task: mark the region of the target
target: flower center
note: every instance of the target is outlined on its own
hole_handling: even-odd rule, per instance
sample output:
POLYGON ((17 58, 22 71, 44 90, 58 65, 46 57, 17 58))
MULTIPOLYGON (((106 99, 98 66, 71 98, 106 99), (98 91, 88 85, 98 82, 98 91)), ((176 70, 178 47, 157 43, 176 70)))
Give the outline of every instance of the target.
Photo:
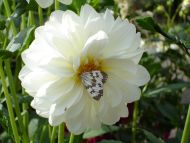
POLYGON ((82 63, 78 70, 78 75, 79 79, 83 84, 89 94, 94 100, 99 101, 100 99, 103 95, 103 86, 106 81, 107 81, 108 75, 104 72, 101 69, 101 62, 99 61, 93 60, 89 60, 86 62, 80 62, 82 63))
POLYGON ((101 70, 100 62, 95 60, 88 60, 88 62, 82 62, 81 65, 78 70, 78 74, 79 76, 84 73, 87 72, 99 70, 100 72, 101 70))

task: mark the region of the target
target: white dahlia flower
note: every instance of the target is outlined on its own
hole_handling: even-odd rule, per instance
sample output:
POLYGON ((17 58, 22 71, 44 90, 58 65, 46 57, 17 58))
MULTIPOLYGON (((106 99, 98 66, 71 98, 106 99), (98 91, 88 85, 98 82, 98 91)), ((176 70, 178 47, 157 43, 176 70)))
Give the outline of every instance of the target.
MULTIPOLYGON (((36 0, 36 2, 41 6, 39 7, 46 8, 52 5, 54 1, 55 0, 36 0)), ((60 2, 64 4, 69 5, 72 3, 72 0, 57 0, 60 2)), ((31 0, 26 0, 28 2, 31 0)))
POLYGON ((123 21, 119 18, 115 19, 109 10, 102 14, 97 13, 91 6, 86 5, 81 8, 80 16, 71 11, 56 11, 52 13, 48 22, 44 25, 36 29, 35 34, 35 39, 27 50, 22 53, 22 58, 25 64, 19 75, 22 85, 30 95, 34 97, 31 105, 41 117, 49 118, 50 125, 56 126, 63 122, 65 122, 68 129, 75 134, 79 134, 90 128, 97 129, 103 124, 111 125, 115 123, 122 117, 127 117, 128 113, 127 104, 139 99, 141 92, 138 86, 141 86, 148 82, 150 78, 149 74, 145 68, 138 64, 143 52, 139 47, 141 39, 140 33, 136 33, 136 29, 134 25, 128 22, 127 20, 123 21))

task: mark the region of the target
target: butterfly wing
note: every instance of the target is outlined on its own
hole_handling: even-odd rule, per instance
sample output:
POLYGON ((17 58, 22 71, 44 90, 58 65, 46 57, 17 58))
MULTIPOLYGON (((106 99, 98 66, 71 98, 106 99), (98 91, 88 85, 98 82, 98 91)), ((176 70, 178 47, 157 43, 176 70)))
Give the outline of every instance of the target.
POLYGON ((103 97, 103 85, 106 81, 108 77, 107 74, 101 71, 89 71, 91 72, 86 72, 81 75, 82 81, 84 85, 91 97, 95 99, 95 100, 99 100, 101 97, 102 95, 103 97))

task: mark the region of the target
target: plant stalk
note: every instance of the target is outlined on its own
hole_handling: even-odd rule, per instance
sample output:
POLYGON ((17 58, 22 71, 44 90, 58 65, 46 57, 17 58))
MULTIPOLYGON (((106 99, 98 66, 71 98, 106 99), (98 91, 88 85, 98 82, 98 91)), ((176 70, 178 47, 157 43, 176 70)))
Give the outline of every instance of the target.
POLYGON ((55 0, 55 10, 59 10, 60 4, 58 0, 55 0))
POLYGON ((21 129, 21 131, 23 135, 23 141, 24 143, 28 143, 28 139, 25 129, 24 131, 24 126, 22 120, 22 118, 19 105, 18 100, 16 93, 14 82, 14 81, 11 70, 10 64, 10 60, 6 60, 5 62, 6 72, 8 77, 10 89, 13 99, 14 99, 15 107, 16 114, 18 118, 18 122, 21 129))
POLYGON ((138 107, 139 101, 136 101, 134 104, 133 118, 132 129, 132 143, 136 143, 136 135, 137 121, 138 111, 138 107))
POLYGON ((189 143, 190 133, 190 106, 189 104, 188 112, 186 118, 186 120, 183 132, 182 136, 181 143, 189 143))
POLYGON ((43 23, 43 11, 41 7, 39 5, 38 7, 38 11, 39 21, 39 25, 42 25, 43 23))
POLYGON ((35 25, 34 15, 32 11, 29 11, 28 20, 28 26, 32 26, 35 25))
POLYGON ((64 143, 64 123, 63 123, 59 125, 59 129, 58 138, 58 143, 64 143))
POLYGON ((52 131, 50 143, 55 143, 55 140, 58 127, 56 126, 57 127, 53 127, 53 131, 52 131))
POLYGON ((6 81, 5 75, 3 70, 2 59, 0 59, 0 75, 3 88, 6 99, 6 103, 8 108, 8 111, 9 115, 12 128, 14 137, 16 143, 20 143, 19 136, 15 120, 13 109, 10 96, 8 90, 7 86, 6 81))
MULTIPOLYGON (((11 15, 11 11, 10 6, 7 0, 3 0, 3 1, 5 8, 7 16, 10 17, 11 15)), ((15 25, 13 21, 11 21, 11 25, 12 31, 14 36, 16 36, 17 32, 15 25)))
POLYGON ((74 143, 74 141, 75 135, 71 133, 69 141, 69 143, 74 143))

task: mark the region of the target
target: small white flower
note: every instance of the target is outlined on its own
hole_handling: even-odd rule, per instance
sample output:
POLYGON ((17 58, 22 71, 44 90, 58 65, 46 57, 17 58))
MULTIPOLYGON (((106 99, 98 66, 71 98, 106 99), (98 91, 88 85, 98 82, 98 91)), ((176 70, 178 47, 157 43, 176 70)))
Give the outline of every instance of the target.
MULTIPOLYGON (((36 0, 36 2, 41 6, 39 7, 46 8, 52 5, 54 1, 55 0, 36 0)), ((72 0, 60 0, 58 1, 64 4, 69 5, 72 3, 72 0)), ((29 3, 30 0, 25 0, 29 3)))
POLYGON ((122 117, 128 117, 127 104, 139 99, 141 92, 138 86, 141 86, 148 82, 150 78, 149 74, 145 68, 138 64, 144 50, 139 48, 141 39, 140 33, 136 33, 136 29, 134 25, 130 23, 126 20, 124 21, 119 18, 115 19, 108 9, 104 14, 98 13, 89 5, 86 5, 81 8, 80 16, 71 11, 56 11, 52 13, 48 22, 43 26, 36 29, 35 34, 35 39, 27 50, 22 53, 22 58, 25 64, 19 75, 23 86, 30 95, 34 97, 31 106, 36 109, 37 114, 49 119, 51 125, 56 126, 63 122, 65 122, 69 130, 75 134, 80 134, 89 128, 96 129, 100 128, 101 124, 111 125, 115 123, 122 117))

